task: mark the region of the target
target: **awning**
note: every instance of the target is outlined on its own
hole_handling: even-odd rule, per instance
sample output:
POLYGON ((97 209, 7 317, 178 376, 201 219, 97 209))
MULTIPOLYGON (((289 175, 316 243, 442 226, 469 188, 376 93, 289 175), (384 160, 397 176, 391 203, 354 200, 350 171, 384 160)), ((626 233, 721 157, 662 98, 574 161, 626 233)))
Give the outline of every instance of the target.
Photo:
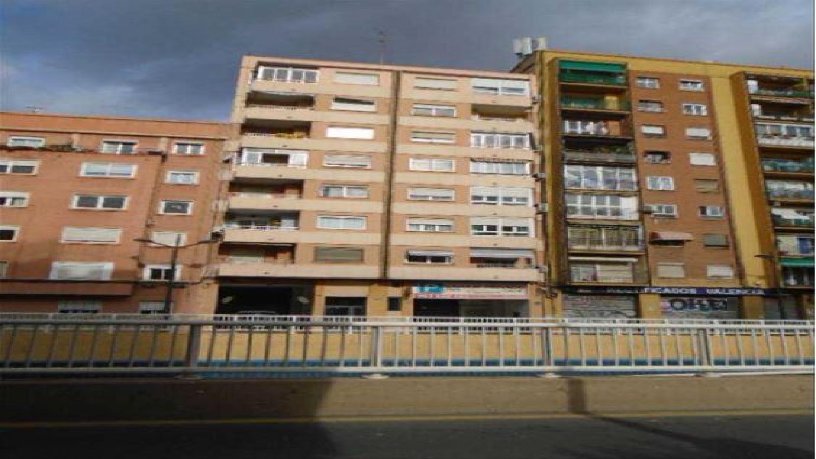
POLYGON ((418 256, 441 257, 448 257, 453 256, 453 252, 447 251, 439 251, 417 250, 408 250, 407 253, 411 256, 418 256))
POLYGON ((600 72, 621 73, 625 72, 625 67, 623 64, 619 64, 600 62, 576 61, 562 60, 559 64, 561 70, 572 70, 595 71, 600 72))
POLYGON ((814 258, 803 258, 785 257, 781 257, 780 264, 785 267, 797 267, 814 268, 814 258))
POLYGON ((684 232, 664 231, 658 232, 650 232, 650 241, 690 241, 694 239, 692 234, 684 232))
POLYGON ((534 253, 532 250, 516 249, 503 249, 481 248, 473 248, 470 252, 470 257, 483 258, 495 258, 506 259, 529 258, 534 258, 534 253))

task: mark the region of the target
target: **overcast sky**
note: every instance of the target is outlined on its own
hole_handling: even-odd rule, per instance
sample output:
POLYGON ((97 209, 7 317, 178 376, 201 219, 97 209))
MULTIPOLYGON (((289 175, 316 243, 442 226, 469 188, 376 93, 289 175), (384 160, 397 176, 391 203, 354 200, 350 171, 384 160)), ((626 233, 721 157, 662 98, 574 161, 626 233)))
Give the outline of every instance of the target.
POLYGON ((376 62, 378 58, 377 28, 387 32, 386 63, 502 70, 513 67, 512 39, 520 36, 547 36, 551 48, 811 68, 813 59, 813 0, 0 0, 0 109, 21 111, 32 105, 50 112, 227 120, 240 56, 247 54, 376 62))

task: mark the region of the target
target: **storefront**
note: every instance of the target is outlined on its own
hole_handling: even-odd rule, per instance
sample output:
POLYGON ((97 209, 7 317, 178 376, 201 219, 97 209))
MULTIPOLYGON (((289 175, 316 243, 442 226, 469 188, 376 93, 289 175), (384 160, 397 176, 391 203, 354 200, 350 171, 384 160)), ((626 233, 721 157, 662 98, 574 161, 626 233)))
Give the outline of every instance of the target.
POLYGON ((562 297, 563 316, 570 318, 603 318, 616 319, 637 317, 638 298, 635 289, 617 289, 613 288, 593 289, 576 288, 565 292, 562 297))
POLYGON ((424 317, 529 317, 529 301, 527 284, 484 284, 452 283, 420 284, 412 287, 414 309, 413 316, 424 317))
POLYGON ((642 293, 659 294, 661 315, 665 318, 722 320, 727 319, 740 319, 741 298, 746 295, 763 296, 766 292, 761 289, 739 288, 685 287, 646 287, 642 289, 642 293))

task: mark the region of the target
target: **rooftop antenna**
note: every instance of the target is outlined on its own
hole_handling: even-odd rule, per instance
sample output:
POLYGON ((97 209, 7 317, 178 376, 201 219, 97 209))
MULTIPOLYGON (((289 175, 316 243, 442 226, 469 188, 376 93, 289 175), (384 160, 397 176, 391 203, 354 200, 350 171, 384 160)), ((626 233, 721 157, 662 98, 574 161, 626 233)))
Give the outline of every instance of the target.
POLYGON ((40 113, 43 111, 43 107, 37 106, 26 106, 25 108, 30 112, 36 114, 40 113))
POLYGON ((377 32, 378 38, 378 42, 380 46, 379 55, 379 61, 380 65, 384 64, 386 45, 386 36, 384 31, 378 29, 377 32))

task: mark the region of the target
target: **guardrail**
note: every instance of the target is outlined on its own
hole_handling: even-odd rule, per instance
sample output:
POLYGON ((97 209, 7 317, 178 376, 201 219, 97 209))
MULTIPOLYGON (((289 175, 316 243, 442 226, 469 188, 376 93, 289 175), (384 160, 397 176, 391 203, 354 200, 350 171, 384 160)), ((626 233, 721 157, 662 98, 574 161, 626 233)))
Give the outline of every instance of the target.
POLYGON ((218 316, 4 314, 0 318, 0 374, 245 374, 389 374, 582 373, 694 373, 748 371, 813 371, 814 334, 812 321, 778 321, 698 320, 483 318, 408 317, 404 318, 216 315, 218 316))

